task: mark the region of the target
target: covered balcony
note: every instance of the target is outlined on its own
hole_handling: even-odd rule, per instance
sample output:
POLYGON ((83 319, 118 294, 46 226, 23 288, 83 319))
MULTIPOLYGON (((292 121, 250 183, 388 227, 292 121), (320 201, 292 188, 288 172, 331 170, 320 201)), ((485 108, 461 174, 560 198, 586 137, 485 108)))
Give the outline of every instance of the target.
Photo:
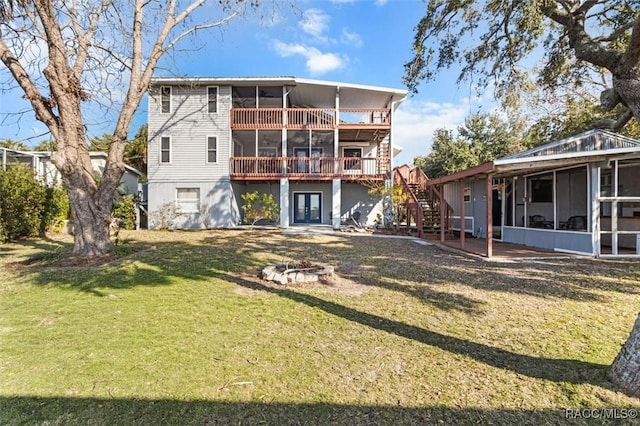
POLYGON ((336 179, 356 181, 369 180, 383 180, 388 177, 390 163, 389 158, 383 157, 368 158, 350 157, 231 157, 230 162, 230 175, 232 180, 276 180, 282 178, 287 178, 291 180, 329 180, 336 179))
POLYGON ((350 108, 337 110, 333 108, 231 108, 231 128, 236 130, 243 129, 337 129, 388 130, 391 126, 391 113, 389 108, 350 108))

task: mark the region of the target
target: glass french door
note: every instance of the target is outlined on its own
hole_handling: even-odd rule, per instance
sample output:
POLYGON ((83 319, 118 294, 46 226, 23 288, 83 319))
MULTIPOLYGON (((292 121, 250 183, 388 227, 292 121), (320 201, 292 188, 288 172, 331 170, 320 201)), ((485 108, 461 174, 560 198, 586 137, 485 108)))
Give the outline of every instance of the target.
POLYGON ((322 216, 321 207, 321 193, 294 193, 294 223, 321 223, 322 216))
POLYGON ((311 151, 307 148, 294 148, 294 154, 297 159, 296 171, 304 173, 316 173, 320 172, 320 162, 319 160, 322 155, 322 148, 312 148, 311 151))

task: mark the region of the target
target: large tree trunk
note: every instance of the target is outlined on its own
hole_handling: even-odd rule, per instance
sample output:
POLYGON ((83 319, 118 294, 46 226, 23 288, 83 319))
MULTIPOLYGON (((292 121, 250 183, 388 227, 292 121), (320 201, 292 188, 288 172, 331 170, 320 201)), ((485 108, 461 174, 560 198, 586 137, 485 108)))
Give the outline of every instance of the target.
POLYGON ((632 396, 640 397, 640 314, 639 314, 629 337, 616 357, 608 372, 608 378, 626 393, 632 396))
POLYGON ((68 191, 69 197, 74 239, 73 255, 86 257, 97 256, 107 253, 112 249, 112 245, 109 233, 109 227, 111 220, 111 205, 105 206, 95 200, 94 196, 87 192, 86 188, 76 188, 68 191))

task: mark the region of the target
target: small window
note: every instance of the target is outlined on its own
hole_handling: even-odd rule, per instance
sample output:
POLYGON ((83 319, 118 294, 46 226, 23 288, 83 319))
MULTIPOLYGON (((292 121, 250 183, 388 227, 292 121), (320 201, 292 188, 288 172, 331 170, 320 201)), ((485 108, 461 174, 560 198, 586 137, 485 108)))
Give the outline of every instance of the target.
POLYGON ((471 188, 469 187, 464 187, 463 190, 463 199, 465 203, 470 203, 471 201, 471 188))
POLYGON ((218 87, 208 87, 207 89, 208 103, 208 113, 217 113, 218 95, 218 87))
POLYGON ((170 163, 171 161, 171 141, 170 137, 162 137, 161 140, 161 146, 160 153, 161 163, 170 163))
POLYGON ((207 137, 207 162, 210 163, 216 163, 218 162, 217 153, 217 137, 207 137))
POLYGON ((161 89, 161 112, 164 113, 170 113, 171 111, 171 87, 167 86, 162 86, 161 89))
POLYGON ((199 188, 177 188, 176 195, 176 207, 180 212, 185 213, 193 213, 199 211, 199 203, 200 199, 199 194, 199 188))

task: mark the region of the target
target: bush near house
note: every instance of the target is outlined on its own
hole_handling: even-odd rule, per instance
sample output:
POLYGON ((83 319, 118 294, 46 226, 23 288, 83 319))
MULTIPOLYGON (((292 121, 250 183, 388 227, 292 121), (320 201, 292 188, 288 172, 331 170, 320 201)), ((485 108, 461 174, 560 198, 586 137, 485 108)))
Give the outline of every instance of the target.
POLYGON ((128 195, 120 196, 118 200, 114 204, 112 211, 112 215, 113 219, 117 219, 119 228, 124 229, 132 230, 136 228, 136 217, 135 208, 136 210, 134 195, 129 193, 128 195))
POLYGON ((0 228, 0 239, 5 242, 17 240, 21 238, 37 236, 41 232, 43 225, 43 218, 48 217, 45 213, 47 190, 46 186, 36 179, 30 167, 18 164, 9 167, 4 171, 0 171, 0 228))
MULTIPOLYGON (((17 164, 9 166, 6 171, 0 170, 0 241, 6 242, 41 235, 48 231, 61 232, 70 213, 70 205, 66 191, 61 186, 49 187, 35 177, 31 168, 26 165, 17 164)), ((119 219, 119 227, 123 229, 135 229, 136 224, 135 201, 133 194, 127 195, 117 195, 112 211, 112 217, 119 219)))
POLYGON ((261 194, 257 191, 247 193, 240 195, 244 202, 242 209, 244 212, 244 222, 254 225, 261 220, 265 220, 271 222, 276 222, 279 218, 279 207, 272 194, 263 193, 261 194))
POLYGON ((65 221, 69 219, 70 211, 70 203, 66 191, 61 187, 58 186, 54 187, 46 187, 46 194, 44 203, 43 218, 40 228, 40 233, 42 234, 46 231, 52 231, 59 232, 65 227, 65 221))

